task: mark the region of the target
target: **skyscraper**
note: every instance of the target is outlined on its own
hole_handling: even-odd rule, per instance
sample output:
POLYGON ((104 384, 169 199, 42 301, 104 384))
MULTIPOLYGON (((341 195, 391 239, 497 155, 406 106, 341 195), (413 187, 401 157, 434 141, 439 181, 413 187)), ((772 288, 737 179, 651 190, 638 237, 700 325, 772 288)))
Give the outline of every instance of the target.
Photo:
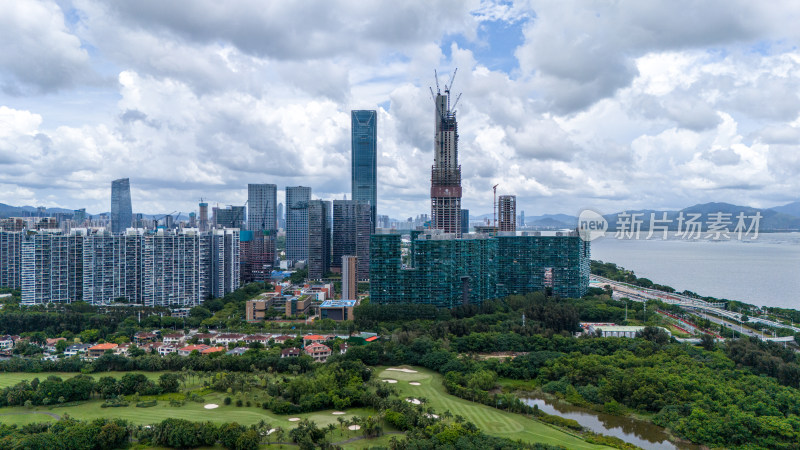
POLYGON ((434 161, 431 178, 431 196, 432 228, 442 230, 447 233, 451 233, 461 237, 461 199, 462 195, 461 178, 461 168, 458 162, 458 137, 456 115, 455 108, 451 109, 450 100, 450 86, 445 85, 444 93, 437 91, 435 101, 435 118, 434 161))
POLYGON ((215 228, 234 228, 243 229, 245 225, 245 206, 238 206, 228 205, 228 207, 224 208, 213 207, 212 210, 214 215, 213 220, 214 220, 215 228))
POLYGON ((199 204, 199 231, 203 232, 208 231, 209 227, 208 216, 208 203, 201 201, 199 204))
POLYGON ((362 280, 369 278, 369 249, 370 235, 374 227, 371 222, 371 214, 372 210, 369 205, 363 202, 351 200, 333 200, 333 247, 331 268, 342 269, 342 257, 346 255, 354 255, 358 257, 358 263, 357 272, 353 275, 362 280))
POLYGON ((331 207, 330 202, 321 200, 312 200, 308 204, 308 278, 313 279, 322 279, 330 270, 331 248, 331 230, 330 211, 331 207))
POLYGON ((112 181, 111 198, 111 229, 113 233, 119 233, 124 232, 127 228, 131 227, 133 218, 131 200, 130 186, 128 177, 112 181))
POLYGON ((377 114, 375 110, 352 110, 351 115, 351 186, 352 192, 351 199, 369 204, 371 208, 371 224, 370 233, 374 233, 376 221, 377 191, 377 114))
POLYGON ((516 231, 516 196, 512 195, 500 195, 498 203, 498 212, 499 218, 498 227, 498 231, 516 231))
POLYGON ((467 209, 461 209, 461 230, 462 236, 469 233, 469 210, 467 209))
POLYGON ((278 222, 277 193, 277 184, 248 184, 248 228, 252 233, 252 238, 247 242, 243 260, 246 281, 267 281, 276 260, 276 242, 278 222))
POLYGON ((308 234, 309 230, 308 213, 308 205, 311 195, 311 187, 296 186, 294 187, 286 187, 287 217, 286 230, 286 256, 288 260, 295 261, 308 261, 308 234))

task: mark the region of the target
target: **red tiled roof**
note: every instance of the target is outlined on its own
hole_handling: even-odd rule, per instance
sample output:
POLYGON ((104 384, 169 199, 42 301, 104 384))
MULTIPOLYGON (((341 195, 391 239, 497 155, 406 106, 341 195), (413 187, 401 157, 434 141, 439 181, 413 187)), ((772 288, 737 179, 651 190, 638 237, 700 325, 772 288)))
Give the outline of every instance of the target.
POLYGON ((227 347, 223 347, 219 346, 217 347, 210 347, 203 350, 199 353, 205 354, 223 351, 225 351, 227 347))
POLYGON ((109 350, 114 349, 118 347, 118 345, 114 343, 104 343, 102 344, 98 344, 89 348, 89 350, 109 350))

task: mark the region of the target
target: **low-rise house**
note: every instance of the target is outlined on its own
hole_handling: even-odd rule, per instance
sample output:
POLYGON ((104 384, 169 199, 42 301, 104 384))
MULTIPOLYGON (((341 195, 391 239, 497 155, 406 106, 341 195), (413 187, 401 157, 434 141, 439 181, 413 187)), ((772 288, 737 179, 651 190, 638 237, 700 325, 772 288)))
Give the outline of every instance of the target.
POLYGON ((248 344, 255 343, 255 342, 265 345, 263 346, 267 346, 270 339, 270 335, 249 335, 244 337, 243 341, 248 344))
POLYGON ((102 343, 104 344, 99 344, 92 346, 88 349, 88 356, 91 358, 97 358, 103 355, 106 351, 111 350, 115 350, 118 346, 118 344, 112 343, 102 343))
POLYGON ((129 349, 132 344, 130 343, 122 343, 124 344, 119 344, 117 348, 114 349, 114 353, 118 355, 127 355, 129 349))
POLYGON ((329 335, 307 335, 303 337, 303 345, 306 346, 316 343, 323 343, 327 341, 333 337, 329 335))
MULTIPOLYGON (((644 330, 645 326, 630 326, 608 325, 590 325, 587 330, 590 335, 598 335, 602 337, 618 337, 635 338, 637 334, 644 330)), ((668 333, 667 334, 671 336, 671 334, 667 329, 661 328, 668 333)))
POLYGON ((275 344, 283 344, 287 341, 294 338, 293 336, 285 335, 281 335, 279 336, 274 336, 271 338, 275 344))
POLYGON ((204 342, 206 338, 207 340, 208 338, 209 342, 214 342, 214 340, 217 336, 217 334, 215 333, 198 333, 194 335, 198 340, 198 342, 204 342))
POLYGON ((134 335, 133 341, 140 346, 145 343, 150 342, 156 341, 158 339, 158 335, 156 333, 148 332, 139 332, 134 335))
POLYGON ((235 348, 230 350, 225 353, 228 355, 233 355, 240 356, 242 355, 250 349, 246 347, 237 347, 235 348))
POLYGON ((292 348, 287 348, 282 350, 281 353, 281 358, 292 357, 299 357, 301 353, 300 349, 299 349, 295 347, 290 347, 292 348))
POLYGON ((211 340, 218 345, 227 345, 231 343, 241 342, 246 336, 244 334, 232 333, 223 334, 217 335, 215 339, 211 340))
POLYGON ((15 345, 15 343, 19 338, 19 336, 13 335, 4 335, 0 337, 0 350, 13 349, 15 345))
POLYGON ((178 352, 179 348, 179 345, 171 344, 161 344, 157 349, 158 354, 162 356, 165 356, 169 354, 178 352))
POLYGON ((305 353, 313 358, 317 362, 325 362, 330 356, 332 352, 330 348, 325 345, 317 343, 315 343, 305 347, 304 350, 305 353))
POLYGON ((168 334, 163 334, 162 339, 163 343, 168 344, 175 344, 183 342, 185 339, 185 335, 182 333, 172 333, 168 334))
POLYGON ((188 356, 194 351, 202 352, 204 350, 211 347, 203 344, 194 344, 196 345, 191 345, 183 347, 177 350, 180 356, 188 356))
POLYGON ((60 337, 58 338, 52 338, 46 339, 45 348, 45 350, 49 352, 54 353, 57 351, 56 347, 58 342, 61 341, 66 341, 66 338, 60 337))
POLYGON ((74 344, 69 346, 64 350, 64 355, 68 357, 87 353, 92 346, 89 344, 74 344))
POLYGON ((226 351, 226 347, 221 346, 217 346, 215 347, 211 347, 204 349, 199 353, 204 354, 208 354, 213 353, 222 352, 226 351))

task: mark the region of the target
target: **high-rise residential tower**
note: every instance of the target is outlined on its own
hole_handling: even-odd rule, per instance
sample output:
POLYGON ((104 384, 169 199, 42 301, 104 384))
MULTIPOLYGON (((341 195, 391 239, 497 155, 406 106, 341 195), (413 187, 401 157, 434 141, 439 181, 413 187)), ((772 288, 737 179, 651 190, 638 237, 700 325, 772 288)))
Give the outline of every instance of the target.
POLYGON ((431 176, 431 195, 432 227, 461 237, 461 199, 462 195, 461 178, 461 168, 458 162, 458 136, 455 103, 451 106, 450 100, 451 86, 446 85, 443 93, 437 90, 435 98, 435 126, 434 149, 434 163, 431 176))
POLYGON ((498 231, 516 231, 516 195, 500 195, 498 203, 498 212, 499 218, 498 227, 498 231))
POLYGON ((375 110, 352 110, 351 115, 351 186, 352 192, 351 199, 369 204, 371 208, 371 225, 370 232, 374 234, 376 221, 377 191, 377 114, 375 110))
POLYGON ((286 230, 286 256, 288 260, 295 261, 308 261, 308 234, 309 230, 308 211, 308 206, 311 195, 311 187, 296 186, 294 187, 286 187, 287 217, 286 230))
POLYGON ((124 178, 112 181, 111 198, 111 229, 113 233, 119 233, 123 232, 132 225, 133 216, 132 211, 131 197, 129 179, 124 178))
POLYGON ((331 248, 331 222, 330 215, 331 207, 330 202, 321 200, 311 200, 308 204, 308 279, 322 279, 330 270, 331 248))

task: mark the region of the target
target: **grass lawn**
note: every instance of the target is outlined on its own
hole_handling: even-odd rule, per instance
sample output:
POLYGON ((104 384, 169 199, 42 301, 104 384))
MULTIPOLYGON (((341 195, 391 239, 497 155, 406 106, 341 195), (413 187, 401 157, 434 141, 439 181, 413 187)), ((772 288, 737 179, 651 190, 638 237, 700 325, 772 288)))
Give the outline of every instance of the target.
MULTIPOLYGON (((80 374, 76 372, 42 372, 38 373, 4 372, 0 372, 0 389, 14 385, 24 380, 31 380, 38 377, 42 381, 51 375, 59 376, 63 381, 80 374)), ((151 372, 117 372, 112 371, 108 372, 100 372, 88 374, 96 379, 106 376, 111 376, 116 378, 120 378, 127 373, 142 373, 150 380, 157 381, 158 377, 164 373, 168 373, 167 371, 151 372)))
POLYGON ((419 367, 405 367, 419 372, 407 373, 385 369, 378 373, 378 378, 398 380, 392 386, 396 387, 402 397, 423 398, 427 400, 427 405, 433 407, 439 415, 447 409, 454 415, 460 415, 477 426, 486 433, 496 436, 533 443, 537 442, 555 445, 562 445, 571 449, 594 449, 603 447, 588 443, 581 439, 519 414, 499 410, 480 404, 467 401, 446 393, 442 383, 441 374, 419 367), (408 383, 412 382, 420 382, 419 387, 408 383))

